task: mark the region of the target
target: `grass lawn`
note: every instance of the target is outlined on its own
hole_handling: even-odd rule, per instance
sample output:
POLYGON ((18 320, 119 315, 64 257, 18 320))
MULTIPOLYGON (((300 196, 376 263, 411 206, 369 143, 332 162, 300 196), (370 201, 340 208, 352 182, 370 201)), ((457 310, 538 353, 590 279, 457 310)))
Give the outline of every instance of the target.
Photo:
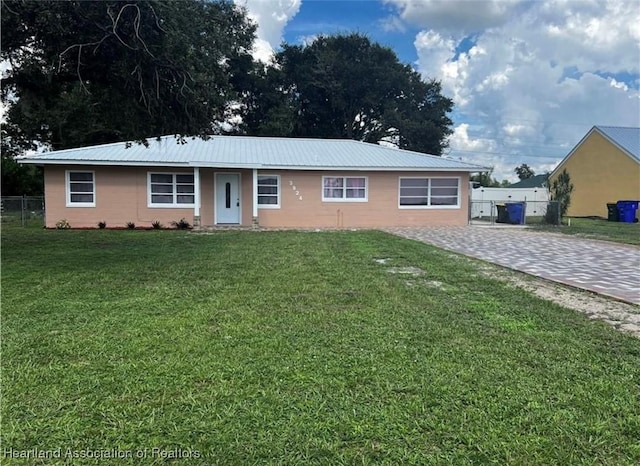
POLYGON ((640 340, 619 333, 604 324, 478 274, 478 265, 436 248, 377 232, 222 232, 208 235, 173 231, 48 231, 7 227, 2 231, 2 464, 71 464, 70 456, 129 456, 98 461, 81 459, 72 464, 329 464, 563 464, 639 464, 640 458, 640 340), (6 455, 37 448, 61 459, 16 459, 6 455), (391 267, 420 267, 424 275, 389 273, 391 267), (390 258, 384 265, 374 259, 390 258))
POLYGON ((581 236, 587 238, 612 241, 636 245, 640 245, 640 223, 610 222, 606 220, 582 218, 570 218, 570 226, 567 225, 567 220, 564 220, 564 225, 560 227, 556 227, 543 225, 537 225, 533 228, 547 231, 552 231, 561 233, 581 236))

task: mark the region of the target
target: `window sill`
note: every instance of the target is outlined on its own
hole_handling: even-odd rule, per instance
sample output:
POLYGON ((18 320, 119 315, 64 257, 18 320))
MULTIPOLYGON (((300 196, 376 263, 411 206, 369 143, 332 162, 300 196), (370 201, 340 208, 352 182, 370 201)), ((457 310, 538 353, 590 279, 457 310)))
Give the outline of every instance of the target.
POLYGON ((331 203, 364 203, 368 202, 368 198, 362 199, 342 199, 336 198, 334 199, 330 198, 326 199, 324 198, 323 197, 322 202, 331 203))
POLYGON ((461 207, 460 205, 444 206, 405 206, 401 205, 397 207, 402 210, 451 210, 460 209, 461 207))
POLYGON ((68 203, 67 202, 66 207, 71 208, 94 208, 96 207, 95 203, 68 203))
POLYGON ((156 208, 163 209, 161 208, 181 209, 193 209, 195 208, 195 204, 148 204, 147 207, 150 208, 156 208))

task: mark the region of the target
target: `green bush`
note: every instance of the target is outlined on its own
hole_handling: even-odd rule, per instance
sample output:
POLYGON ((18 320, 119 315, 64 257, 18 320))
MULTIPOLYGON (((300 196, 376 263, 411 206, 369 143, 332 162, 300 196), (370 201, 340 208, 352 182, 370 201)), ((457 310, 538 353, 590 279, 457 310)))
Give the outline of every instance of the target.
POLYGON ((57 222, 56 223, 56 229, 69 229, 72 227, 66 219, 62 219, 57 222))
POLYGON ((554 181, 551 186, 551 200, 558 202, 561 216, 564 217, 566 214, 571 201, 571 194, 574 190, 574 186, 571 182, 570 174, 564 169, 554 181))
POLYGON ((545 224, 554 225, 559 225, 560 221, 559 210, 560 204, 556 201, 552 201, 548 203, 546 212, 544 216, 544 220, 543 220, 545 224))
POLYGON ((171 225, 179 230, 187 230, 192 229, 192 227, 190 223, 184 218, 183 218, 178 221, 173 221, 171 225))

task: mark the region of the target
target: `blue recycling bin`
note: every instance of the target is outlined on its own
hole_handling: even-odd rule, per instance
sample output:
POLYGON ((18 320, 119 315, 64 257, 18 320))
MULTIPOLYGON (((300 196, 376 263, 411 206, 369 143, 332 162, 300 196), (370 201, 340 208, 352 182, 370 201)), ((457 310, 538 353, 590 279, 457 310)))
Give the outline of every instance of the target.
POLYGON ((638 209, 640 203, 639 201, 625 200, 621 200, 617 202, 618 216, 620 222, 630 223, 634 223, 636 220, 636 213, 638 209))
POLYGON ((524 203, 518 202, 515 202, 506 204, 506 209, 508 213, 509 223, 514 224, 524 224, 524 220, 525 212, 524 203))

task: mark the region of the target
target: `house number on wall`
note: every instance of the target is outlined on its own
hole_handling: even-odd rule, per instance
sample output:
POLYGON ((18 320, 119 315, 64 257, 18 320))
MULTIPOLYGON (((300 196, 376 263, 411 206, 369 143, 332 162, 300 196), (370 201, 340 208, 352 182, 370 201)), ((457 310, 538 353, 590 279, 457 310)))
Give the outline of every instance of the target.
POLYGON ((295 191, 295 195, 297 196, 299 200, 303 200, 303 196, 301 195, 299 190, 297 190, 296 186, 292 180, 289 180, 289 184, 292 188, 293 191, 295 191))

